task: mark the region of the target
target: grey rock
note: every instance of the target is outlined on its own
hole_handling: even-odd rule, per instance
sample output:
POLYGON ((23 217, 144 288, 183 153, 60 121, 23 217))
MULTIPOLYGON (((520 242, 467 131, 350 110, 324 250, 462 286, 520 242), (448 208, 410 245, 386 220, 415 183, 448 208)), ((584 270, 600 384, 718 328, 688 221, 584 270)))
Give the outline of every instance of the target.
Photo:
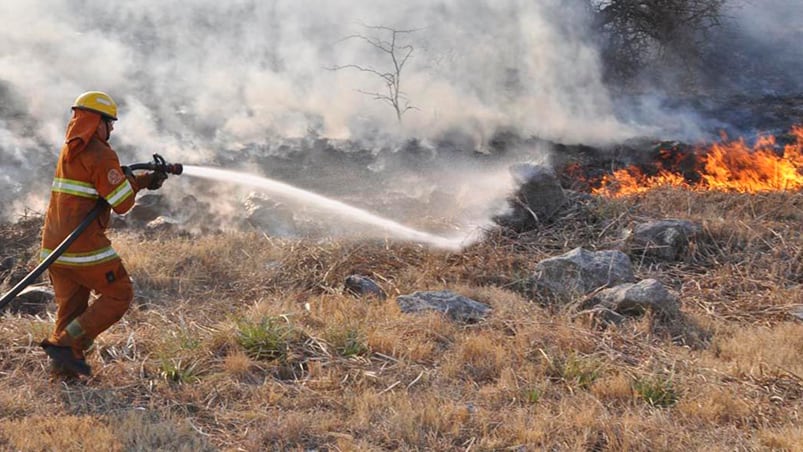
POLYGON ((561 186, 557 176, 551 167, 529 163, 523 163, 511 166, 510 171, 515 181, 520 185, 517 191, 508 201, 510 208, 510 212, 493 218, 496 223, 519 232, 536 229, 538 225, 550 220, 561 207, 566 203, 568 199, 561 186))
POLYGON ((55 294, 51 288, 46 286, 29 286, 21 291, 7 306, 8 311, 15 313, 27 314, 32 315, 43 314, 47 311, 49 307, 55 307, 54 302, 55 294))
POLYGON ((163 195, 158 194, 150 193, 137 197, 135 204, 127 214, 123 217, 127 223, 136 224, 146 224, 156 219, 162 214, 167 211, 168 207, 167 203, 163 195))
POLYGON ((176 232, 179 228, 180 222, 173 218, 165 216, 160 216, 146 224, 145 228, 148 232, 155 233, 171 233, 176 232))
POLYGON ((25 278, 28 274, 31 269, 19 263, 15 262, 13 267, 8 270, 0 273, 4 278, 0 287, 5 286, 9 287, 9 288, 14 286, 25 278))
POLYGON ((638 224, 626 238, 626 242, 631 254, 645 255, 664 260, 673 261, 682 258, 688 251, 690 242, 700 233, 701 229, 699 225, 687 220, 681 220, 669 219, 638 224))
POLYGON ((397 297, 397 302, 402 312, 407 313, 412 313, 430 310, 438 311, 446 314, 453 320, 461 322, 476 322, 484 319, 491 310, 489 306, 471 299, 449 291, 430 291, 420 292, 397 297))
POLYGON ((181 198, 178 208, 170 215, 175 219, 177 223, 186 226, 196 227, 201 230, 212 230, 210 223, 215 223, 210 221, 211 216, 209 203, 200 201, 192 195, 188 195, 181 198))
POLYGON ((670 292, 658 281, 654 279, 646 279, 636 283, 621 284, 609 289, 604 289, 594 296, 594 301, 600 306, 622 315, 637 316, 649 311, 669 317, 675 317, 679 312, 680 304, 678 298, 670 292))
POLYGON ((279 236, 288 236, 293 235, 296 228, 295 222, 292 210, 282 204, 259 192, 252 192, 247 196, 243 202, 243 208, 245 216, 245 222, 251 226, 265 230, 268 234, 279 236))
POLYGON ((359 275, 351 275, 346 278, 344 285, 347 291, 357 296, 370 296, 375 297, 381 300, 385 300, 387 296, 383 289, 374 281, 367 277, 359 275))
POLYGON ((636 281, 629 256, 620 251, 616 250, 591 251, 578 247, 563 255, 545 259, 536 265, 534 274, 531 279, 532 286, 537 290, 545 290, 552 295, 569 302, 573 296, 583 295, 604 286, 613 286, 623 283, 636 281))
POLYGON ((202 202, 191 195, 184 196, 173 209, 167 198, 160 194, 150 193, 137 198, 137 202, 127 214, 121 217, 113 217, 119 220, 119 224, 115 223, 115 227, 123 227, 127 226, 144 227, 151 232, 160 231, 196 230, 205 231, 213 230, 216 225, 218 219, 211 216, 209 203, 202 202))
POLYGON ((797 306, 799 307, 792 308, 790 311, 790 315, 791 315, 798 320, 799 320, 803 321, 803 306, 797 306))
POLYGON ((11 270, 15 267, 17 260, 14 256, 10 256, 5 258, 0 261, 0 274, 2 274, 11 270))

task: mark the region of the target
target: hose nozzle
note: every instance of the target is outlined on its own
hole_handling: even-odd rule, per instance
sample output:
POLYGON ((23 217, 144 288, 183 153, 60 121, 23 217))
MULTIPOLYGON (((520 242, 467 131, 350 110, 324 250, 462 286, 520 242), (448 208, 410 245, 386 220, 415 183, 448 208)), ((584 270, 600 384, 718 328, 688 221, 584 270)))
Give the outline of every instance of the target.
POLYGON ((183 165, 178 163, 167 163, 161 155, 157 154, 153 154, 153 161, 144 163, 137 163, 129 165, 126 168, 131 171, 138 170, 157 171, 169 174, 179 175, 183 173, 183 165))
POLYGON ((183 165, 179 163, 167 163, 163 157, 157 153, 153 155, 154 160, 152 163, 153 167, 149 169, 156 171, 160 171, 168 174, 181 175, 183 172, 183 165))
POLYGON ((169 174, 180 175, 183 173, 183 165, 179 163, 175 163, 173 164, 166 164, 164 167, 164 172, 169 174))

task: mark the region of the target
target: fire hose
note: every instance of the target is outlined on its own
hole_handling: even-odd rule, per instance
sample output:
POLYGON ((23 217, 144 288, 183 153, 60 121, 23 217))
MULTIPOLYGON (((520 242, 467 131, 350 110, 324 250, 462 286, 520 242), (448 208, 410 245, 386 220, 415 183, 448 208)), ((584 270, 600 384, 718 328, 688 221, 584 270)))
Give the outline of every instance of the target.
MULTIPOLYGON (((23 290, 39 277, 53 262, 65 252, 69 247, 98 216, 103 211, 109 206, 106 200, 101 197, 93 208, 75 229, 43 260, 24 278, 19 282, 7 293, 0 298, 0 311, 9 303, 23 290)), ((183 171, 183 166, 177 163, 175 164, 167 163, 163 157, 158 154, 154 154, 152 162, 138 163, 132 164, 123 168, 129 171, 144 170, 162 172, 168 174, 180 175, 183 171)))

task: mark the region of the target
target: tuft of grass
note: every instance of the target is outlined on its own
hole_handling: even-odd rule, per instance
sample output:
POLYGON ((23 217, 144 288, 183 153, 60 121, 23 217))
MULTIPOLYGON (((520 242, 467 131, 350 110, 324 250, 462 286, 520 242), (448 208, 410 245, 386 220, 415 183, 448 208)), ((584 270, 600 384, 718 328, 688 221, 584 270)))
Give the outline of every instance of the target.
MULTIPOLYGON (((184 327, 180 327, 163 336, 158 336, 153 349, 159 376, 166 381, 181 384, 197 382, 200 378, 201 360, 202 353, 201 349, 202 341, 195 332, 184 327)), ((105 355, 114 356, 107 351, 105 355)))
POLYGON ((163 358, 160 362, 160 376, 167 381, 182 384, 197 382, 200 379, 198 369, 198 361, 192 361, 188 362, 178 358, 163 358))
POLYGON ((0 420, 0 448, 7 450, 47 451, 51 450, 68 451, 121 451, 123 448, 109 426, 94 416, 85 416, 64 415, 60 416, 35 416, 14 421, 0 420))
MULTIPOLYGON (((704 194, 664 190, 629 199, 586 201, 534 232, 515 235, 495 230, 467 249, 446 253, 411 244, 276 239, 262 235, 230 233, 187 237, 166 235, 158 239, 162 253, 141 245, 142 237, 134 230, 117 232, 113 240, 137 283, 138 303, 98 341, 99 352, 89 357, 98 376, 81 383, 50 381, 46 357, 37 342, 52 330, 52 315, 0 314, 0 450, 93 450, 187 450, 798 450, 803 434, 795 415, 803 410, 802 328, 789 311, 802 305, 801 277, 803 192, 771 195, 704 194), (685 218, 704 224, 688 261, 669 263, 638 260, 638 278, 653 277, 678 290, 683 302, 681 323, 659 324, 643 319, 604 329, 576 320, 569 311, 548 306, 518 285, 535 262, 580 246, 609 250, 633 224, 656 218, 685 218), (462 325, 438 313, 403 314, 396 303, 362 303, 342 294, 344 277, 355 272, 375 274, 393 296, 417 290, 451 289, 493 306, 495 312, 479 325, 462 325), (700 325, 699 347, 677 347, 680 337, 689 346, 689 318, 700 325)), ((12 254, 25 261, 38 253, 38 237, 25 246, 12 254)), ((0 225, 0 249, 18 246, 0 225)))
POLYGON ((357 356, 367 356, 370 352, 367 341, 367 336, 362 331, 355 327, 337 327, 337 326, 328 330, 325 338, 329 344, 331 344, 340 356, 346 357, 357 356))
POLYGON ((256 360, 278 360, 282 361, 287 358, 289 349, 289 342, 297 336, 297 332, 294 327, 281 317, 264 317, 257 321, 244 320, 237 323, 237 342, 249 357, 256 360))
POLYGON ((613 375, 600 378, 593 383, 591 387, 592 394, 599 399, 608 403, 614 402, 625 403, 629 403, 633 398, 632 378, 624 373, 618 373, 613 375))
POLYGON ((589 356, 581 356, 574 351, 564 356, 550 357, 545 351, 540 350, 547 364, 546 373, 549 378, 554 381, 561 381, 571 386, 575 386, 584 390, 589 389, 594 382, 602 375, 602 363, 596 358, 589 356))
POLYGON ((751 403, 744 399, 744 395, 739 394, 727 388, 715 389, 709 389, 702 391, 695 387, 690 389, 678 403, 675 408, 680 412, 704 422, 712 424, 728 425, 730 424, 741 425, 748 420, 753 413, 751 403))
POLYGON ((178 418, 173 415, 161 415, 157 412, 141 409, 127 410, 109 417, 107 421, 117 441, 121 442, 122 450, 129 451, 169 450, 179 452, 212 451, 217 449, 212 447, 204 437, 195 430, 187 419, 178 418))
POLYGON ((223 369, 230 375, 237 377, 241 377, 247 375, 254 364, 251 358, 242 351, 237 350, 225 357, 223 361, 223 369))
POLYGON ((463 337, 456 345, 455 349, 449 353, 444 366, 444 371, 447 375, 469 379, 476 383, 486 383, 494 381, 500 377, 502 370, 510 366, 511 354, 501 345, 499 336, 483 333, 477 334, 470 334, 463 337))
MULTIPOLYGON (((727 362, 742 372, 749 373, 755 368, 755 362, 760 362, 774 371, 803 377, 803 362, 800 358, 800 354, 803 349, 803 329, 798 322, 782 322, 771 328, 760 326, 745 328, 735 328, 731 331, 725 331, 715 340, 712 349, 718 358, 727 362)), ((803 297, 800 293, 796 296, 803 302, 803 297)))
POLYGON ((540 400, 542 396, 542 390, 538 388, 532 388, 526 391, 526 399, 530 404, 537 405, 540 400))
POLYGON ((756 449, 761 450, 786 451, 794 451, 798 452, 803 450, 803 427, 790 420, 791 425, 787 425, 781 428, 768 428, 759 431, 756 442, 761 443, 756 445, 756 449))
POLYGON ((30 413, 31 410, 30 401, 24 397, 20 397, 20 395, 12 390, 5 388, 0 393, 0 419, 14 419, 23 417, 30 413))
POLYGON ((676 404, 678 400, 679 396, 671 378, 660 376, 654 376, 650 377, 637 378, 633 383, 633 389, 641 398, 651 406, 661 408, 667 408, 676 404))

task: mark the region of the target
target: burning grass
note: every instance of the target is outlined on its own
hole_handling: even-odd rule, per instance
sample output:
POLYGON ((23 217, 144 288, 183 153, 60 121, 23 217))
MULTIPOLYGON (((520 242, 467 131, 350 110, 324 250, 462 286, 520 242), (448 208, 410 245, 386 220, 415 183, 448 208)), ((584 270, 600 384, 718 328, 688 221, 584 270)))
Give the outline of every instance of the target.
POLYGON ((777 191, 798 191, 803 189, 803 125, 791 128, 789 144, 779 145, 772 135, 759 137, 753 146, 749 146, 744 139, 730 141, 723 135, 723 141, 706 148, 697 149, 687 155, 674 149, 661 149, 661 161, 648 173, 636 165, 614 171, 611 175, 603 175, 592 192, 608 196, 626 196, 650 191, 658 187, 678 187, 690 190, 704 191, 709 190, 743 193, 755 193, 777 191), (691 166, 683 171, 679 168, 691 166))
MULTIPOLYGON (((789 314, 791 308, 803 306, 803 192, 747 194, 691 191, 666 187, 625 198, 588 197, 539 230, 519 235, 490 230, 485 240, 455 254, 412 245, 377 242, 318 242, 274 239, 254 234, 147 237, 121 232, 113 239, 136 282, 137 300, 124 319, 99 338, 91 360, 96 374, 84 383, 51 382, 37 341, 45 335, 53 319, 5 313, 0 324, 0 448, 19 450, 214 450, 456 450, 551 449, 592 450, 763 449, 796 450, 803 441, 800 418, 803 413, 803 325, 789 314), (646 317, 603 329, 570 311, 553 307, 531 292, 525 281, 537 261, 581 246, 596 250, 616 246, 635 221, 670 217, 699 221, 704 228, 684 262, 666 263, 632 255, 639 278, 655 277, 680 295, 684 317, 665 325, 646 317), (449 289, 491 305, 494 313, 480 324, 460 325, 439 314, 401 314, 393 296, 428 289, 449 289), (343 289, 343 280, 352 272, 372 276, 391 297, 388 301, 354 298, 343 289)), ((28 238, 20 258, 35 252, 38 237, 28 238)))

